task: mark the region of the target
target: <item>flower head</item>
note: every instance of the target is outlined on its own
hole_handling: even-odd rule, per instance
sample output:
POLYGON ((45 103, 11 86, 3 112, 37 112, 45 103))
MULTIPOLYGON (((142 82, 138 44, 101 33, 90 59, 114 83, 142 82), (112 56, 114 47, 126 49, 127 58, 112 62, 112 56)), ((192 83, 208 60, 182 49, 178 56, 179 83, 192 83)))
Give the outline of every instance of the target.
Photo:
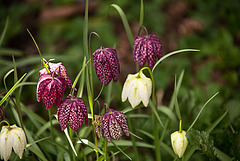
POLYGON ((153 33, 151 33, 151 34, 139 36, 137 36, 134 42, 134 48, 133 53, 134 57, 134 61, 137 62, 140 68, 148 61, 148 64, 151 69, 152 69, 156 62, 157 57, 159 60, 162 56, 162 49, 160 41, 158 40, 156 35, 153 33))
POLYGON ((72 129, 76 131, 82 126, 85 117, 85 124, 87 127, 88 123, 88 115, 85 103, 83 101, 81 98, 70 95, 65 99, 64 99, 60 106, 58 108, 57 112, 58 120, 61 126, 61 129, 64 130, 67 126, 68 122, 72 129))
POLYGON ((100 81, 106 86, 109 84, 112 79, 113 79, 114 82, 117 82, 120 71, 120 66, 116 51, 115 49, 109 48, 105 48, 101 47, 97 49, 96 50, 92 55, 93 57, 94 65, 97 76, 100 81))
MULTIPOLYGON (((63 77, 66 82, 66 85, 70 88, 72 88, 72 83, 69 77, 66 69, 62 64, 61 62, 59 63, 53 63, 49 62, 48 64, 50 72, 54 72, 55 74, 61 76, 59 77, 63 77)), ((47 74, 48 73, 46 69, 44 68, 38 72, 40 72, 40 75, 45 74, 47 74)))
POLYGON ((109 109, 102 117, 102 125, 104 133, 108 142, 112 141, 111 140, 111 137, 117 140, 119 140, 120 139, 122 135, 122 131, 124 131, 125 135, 128 136, 129 136, 129 131, 126 118, 125 117, 123 113, 119 111, 117 111, 113 109, 109 109))
POLYGON ((182 157, 187 147, 188 143, 186 136, 186 132, 182 130, 180 131, 182 132, 178 131, 177 131, 171 134, 171 141, 174 152, 179 156, 180 159, 182 157))
POLYGON ((43 74, 40 77, 37 86, 37 101, 40 102, 41 100, 42 99, 46 107, 46 109, 48 109, 53 106, 56 101, 56 103, 58 107, 61 103, 61 100, 64 94, 65 88, 66 90, 65 80, 61 77, 52 72, 51 73, 43 74))
POLYGON ((5 108, 2 104, 0 107, 0 123, 4 118, 5 108))
POLYGON ((20 158, 21 160, 23 153, 23 152, 26 147, 27 142, 26 141, 26 137, 24 132, 22 128, 17 127, 16 125, 12 125, 9 129, 9 126, 3 126, 0 135, 0 152, 1 158, 5 160, 5 161, 9 159, 10 155, 11 155, 12 149, 12 147, 14 151, 20 158))
POLYGON ((146 77, 142 72, 132 75, 134 74, 129 74, 125 83, 124 84, 122 94, 122 101, 124 102, 128 97, 128 99, 130 103, 133 108, 135 107, 142 101, 145 107, 147 107, 149 102, 149 99, 151 95, 152 91, 152 83, 151 79, 146 77))

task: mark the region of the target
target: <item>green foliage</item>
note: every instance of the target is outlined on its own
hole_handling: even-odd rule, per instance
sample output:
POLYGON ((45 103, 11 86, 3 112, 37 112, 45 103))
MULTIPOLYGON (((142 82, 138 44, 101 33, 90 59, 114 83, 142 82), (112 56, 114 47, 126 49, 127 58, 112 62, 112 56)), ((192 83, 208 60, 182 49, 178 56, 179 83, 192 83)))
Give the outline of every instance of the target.
POLYGON ((207 155, 211 161, 216 161, 216 157, 214 153, 214 145, 213 141, 205 131, 200 131, 193 129, 192 129, 188 132, 187 132, 186 136, 190 144, 194 146, 196 149, 201 151, 207 155))

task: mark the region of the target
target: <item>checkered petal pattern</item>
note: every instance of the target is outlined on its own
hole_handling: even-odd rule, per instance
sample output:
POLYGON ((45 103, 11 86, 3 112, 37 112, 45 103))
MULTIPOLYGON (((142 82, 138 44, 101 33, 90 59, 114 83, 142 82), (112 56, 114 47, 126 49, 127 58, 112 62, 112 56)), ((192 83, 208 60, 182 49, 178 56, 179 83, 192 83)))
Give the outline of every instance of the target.
POLYGON ((37 86, 37 101, 40 102, 42 98, 42 100, 46 107, 46 109, 48 109, 53 106, 56 101, 56 104, 58 107, 61 103, 62 98, 64 94, 64 92, 66 88, 65 80, 61 77, 51 72, 52 73, 42 74, 40 77, 37 86))
POLYGON ((137 36, 134 42, 134 48, 133 53, 134 57, 134 61, 138 63, 139 67, 142 68, 144 64, 148 61, 148 64, 151 69, 152 69, 156 62, 157 57, 159 60, 162 56, 162 47, 160 42, 157 38, 157 36, 153 33, 152 33, 147 36, 148 35, 137 36))
POLYGON ((85 118, 85 124, 87 127, 88 123, 88 115, 87 111, 86 106, 82 99, 71 95, 70 95, 63 101, 62 102, 57 111, 58 120, 60 124, 62 131, 66 129, 68 123, 71 128, 76 131, 81 127, 85 118))
POLYGON ((128 136, 129 136, 129 131, 126 118, 122 112, 111 109, 109 109, 102 117, 102 125, 104 133, 108 142, 111 142, 111 136, 114 139, 118 140, 120 139, 122 135, 122 131, 124 131, 125 135, 128 136))
POLYGON ((120 71, 120 66, 116 50, 111 48, 105 48, 101 47, 97 49, 96 50, 92 55, 93 57, 94 65, 97 76, 100 81, 106 86, 110 83, 112 79, 115 83, 117 82, 120 71))

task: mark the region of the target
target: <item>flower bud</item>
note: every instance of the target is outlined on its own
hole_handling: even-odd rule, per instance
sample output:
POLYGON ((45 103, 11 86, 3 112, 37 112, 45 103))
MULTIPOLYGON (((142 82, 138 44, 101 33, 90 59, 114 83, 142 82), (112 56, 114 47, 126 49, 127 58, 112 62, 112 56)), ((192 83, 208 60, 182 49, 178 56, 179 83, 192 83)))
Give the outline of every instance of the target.
POLYGON ((2 157, 5 161, 9 159, 10 155, 11 155, 12 149, 12 147, 14 151, 20 158, 21 160, 23 153, 23 152, 26 147, 27 142, 26 141, 26 137, 24 132, 22 128, 17 127, 16 125, 15 125, 10 126, 10 129, 9 126, 3 126, 0 135, 0 151, 1 159, 2 157))
POLYGON ((176 155, 177 154, 179 157, 180 159, 183 155, 187 147, 188 143, 186 136, 186 132, 182 130, 180 131, 182 132, 177 131, 171 134, 171 141, 173 149, 176 155))

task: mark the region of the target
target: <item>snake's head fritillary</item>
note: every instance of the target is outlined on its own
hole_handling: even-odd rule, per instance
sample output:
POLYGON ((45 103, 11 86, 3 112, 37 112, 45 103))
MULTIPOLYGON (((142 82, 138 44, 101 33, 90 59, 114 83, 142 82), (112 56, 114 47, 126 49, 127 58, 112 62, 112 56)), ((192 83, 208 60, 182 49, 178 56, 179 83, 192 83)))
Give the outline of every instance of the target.
POLYGON ((119 111, 117 111, 113 109, 109 109, 102 117, 102 125, 104 133, 108 142, 112 141, 111 140, 111 137, 117 140, 119 140, 120 139, 122 135, 122 131, 124 132, 126 136, 129 136, 129 131, 126 118, 125 117, 123 113, 119 111))
POLYGON ((117 82, 120 71, 120 66, 116 50, 111 48, 105 48, 101 47, 97 49, 96 50, 92 55, 93 57, 94 65, 96 73, 98 78, 101 82, 103 84, 106 86, 109 84, 112 79, 115 83, 117 82))
POLYGON ((82 125, 85 118, 85 124, 87 127, 88 123, 88 115, 86 106, 84 102, 80 97, 77 97, 70 95, 68 97, 63 100, 57 111, 57 117, 61 127, 62 131, 67 127, 67 123, 73 130, 77 131, 82 125))
POLYGON ((133 53, 134 57, 134 61, 138 63, 139 67, 142 68, 144 64, 148 61, 148 64, 151 69, 152 69, 156 62, 157 57, 159 60, 162 56, 162 47, 160 42, 157 37, 154 33, 151 33, 151 34, 139 36, 137 36, 134 42, 134 48, 133 53))
POLYGON ((40 102, 42 98, 42 100, 46 107, 46 109, 48 109, 53 106, 56 101, 56 104, 58 107, 61 103, 62 97, 63 97, 66 86, 64 78, 61 77, 52 72, 51 73, 43 74, 40 77, 37 86, 37 101, 40 102))

